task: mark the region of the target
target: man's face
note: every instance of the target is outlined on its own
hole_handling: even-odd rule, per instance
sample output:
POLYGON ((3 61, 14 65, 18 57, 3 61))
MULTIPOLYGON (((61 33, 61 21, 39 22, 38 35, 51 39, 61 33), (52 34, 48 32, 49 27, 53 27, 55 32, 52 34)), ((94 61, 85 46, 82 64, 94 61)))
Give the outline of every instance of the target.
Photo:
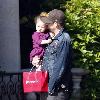
POLYGON ((57 28, 57 23, 53 22, 55 23, 52 23, 48 24, 48 27, 51 32, 54 32, 57 28))

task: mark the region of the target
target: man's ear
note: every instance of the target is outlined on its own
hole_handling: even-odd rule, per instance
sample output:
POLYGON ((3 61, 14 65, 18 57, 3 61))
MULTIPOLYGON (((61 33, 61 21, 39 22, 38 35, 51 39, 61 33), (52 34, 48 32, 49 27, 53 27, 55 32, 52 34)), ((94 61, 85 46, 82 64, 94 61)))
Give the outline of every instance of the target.
POLYGON ((59 29, 61 27, 59 23, 55 22, 54 23, 57 29, 58 28, 59 29))
POLYGON ((54 22, 54 24, 57 24, 57 22, 54 22))
POLYGON ((54 24, 57 28, 58 24, 57 21, 56 23, 55 21, 54 24))

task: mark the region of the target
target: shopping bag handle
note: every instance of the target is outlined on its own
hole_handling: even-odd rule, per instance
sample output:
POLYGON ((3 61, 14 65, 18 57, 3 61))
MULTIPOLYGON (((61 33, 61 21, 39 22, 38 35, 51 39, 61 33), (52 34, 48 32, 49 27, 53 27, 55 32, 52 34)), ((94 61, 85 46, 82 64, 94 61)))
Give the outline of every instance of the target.
POLYGON ((29 72, 32 72, 35 66, 32 66, 32 67, 29 72))

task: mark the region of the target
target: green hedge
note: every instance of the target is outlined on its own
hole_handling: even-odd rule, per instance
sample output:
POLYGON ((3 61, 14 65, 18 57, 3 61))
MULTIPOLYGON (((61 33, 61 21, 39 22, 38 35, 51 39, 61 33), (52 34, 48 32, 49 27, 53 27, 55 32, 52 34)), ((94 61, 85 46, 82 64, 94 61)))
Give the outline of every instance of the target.
MULTIPOLYGON (((84 99, 82 100, 97 100, 100 94, 100 59, 100 1, 96 0, 73 0, 69 1, 65 1, 65 3, 60 7, 64 9, 66 18, 66 27, 68 30, 72 38, 72 43, 74 51, 74 57, 73 66, 76 67, 80 67, 86 69, 90 71, 90 74, 87 80, 84 81, 85 86, 83 85, 85 88, 84 93, 82 93, 84 99)), ((98 99, 99 100, 100 98, 98 99)))

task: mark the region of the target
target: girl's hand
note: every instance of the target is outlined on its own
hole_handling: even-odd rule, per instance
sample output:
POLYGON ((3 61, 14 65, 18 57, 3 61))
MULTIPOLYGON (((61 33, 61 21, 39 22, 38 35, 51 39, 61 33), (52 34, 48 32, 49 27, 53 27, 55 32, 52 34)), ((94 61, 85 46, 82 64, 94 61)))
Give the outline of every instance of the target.
POLYGON ((37 66, 39 65, 40 59, 38 56, 34 56, 36 57, 33 57, 32 61, 32 65, 37 66))

